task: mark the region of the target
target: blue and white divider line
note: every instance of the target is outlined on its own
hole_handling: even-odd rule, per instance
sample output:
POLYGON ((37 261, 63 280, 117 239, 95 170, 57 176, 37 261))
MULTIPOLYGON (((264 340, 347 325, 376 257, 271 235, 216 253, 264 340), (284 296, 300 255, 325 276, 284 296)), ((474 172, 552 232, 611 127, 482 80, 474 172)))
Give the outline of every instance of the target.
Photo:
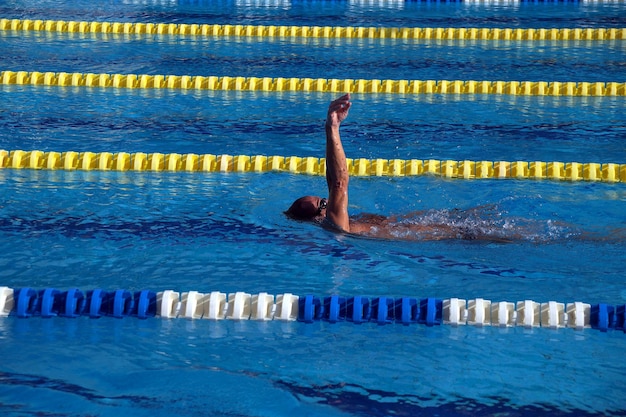
POLYGON ((494 302, 480 298, 467 300, 457 298, 441 299, 436 298, 344 296, 336 295, 321 297, 313 295, 300 296, 289 293, 274 295, 266 293, 251 294, 243 292, 225 293, 216 291, 208 293, 193 291, 179 293, 172 290, 157 292, 146 290, 133 292, 121 289, 112 291, 96 289, 83 292, 78 289, 67 290, 0 287, 0 316, 15 316, 22 318, 37 316, 45 318, 86 316, 93 318, 108 316, 117 318, 134 317, 145 319, 152 317, 219 320, 298 321, 308 323, 317 321, 389 324, 394 323, 407 325, 416 323, 431 326, 445 324, 456 326, 460 325, 510 327, 519 326, 527 328, 542 327, 554 329, 571 328, 578 330, 590 328, 606 331, 615 329, 626 332, 625 313, 626 305, 590 304, 581 302, 561 303, 554 301, 539 303, 531 300, 494 302))

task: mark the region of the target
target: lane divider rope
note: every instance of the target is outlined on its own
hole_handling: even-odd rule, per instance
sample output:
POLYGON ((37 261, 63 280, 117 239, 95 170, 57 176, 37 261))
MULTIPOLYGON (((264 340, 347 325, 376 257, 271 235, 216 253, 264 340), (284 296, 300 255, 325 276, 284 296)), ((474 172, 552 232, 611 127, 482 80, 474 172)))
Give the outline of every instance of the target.
POLYGON ((264 292, 253 294, 244 292, 224 293, 217 291, 206 293, 196 291, 180 292, 169 290, 158 292, 146 290, 132 292, 122 289, 111 291, 96 289, 84 292, 79 289, 66 290, 0 287, 0 316, 15 316, 22 318, 37 316, 44 318, 86 316, 93 318, 108 316, 117 318, 134 317, 145 319, 152 317, 218 320, 296 321, 311 323, 316 321, 365 323, 372 322, 381 325, 394 323, 408 325, 417 323, 432 326, 446 324, 456 326, 461 325, 534 328, 539 327, 554 329, 569 328, 577 330, 592 328, 603 331, 614 330, 626 331, 625 320, 625 305, 591 304, 581 302, 563 303, 552 301, 541 303, 530 300, 511 302, 504 301, 496 302, 480 298, 468 300, 456 298, 444 299, 433 298, 344 296, 334 295, 323 297, 312 295, 299 296, 289 293, 274 295, 264 292))
POLYGON ((626 82, 579 82, 515 81, 429 80, 344 79, 263 77, 166 75, 86 73, 7 71, 0 71, 0 85, 15 85, 145 89, 172 89, 195 90, 287 92, 308 92, 410 94, 478 94, 542 96, 626 96, 626 82))
POLYGON ((271 38, 275 37, 288 38, 346 38, 369 39, 417 39, 450 40, 492 40, 525 41, 547 40, 552 41, 582 40, 587 41, 622 40, 626 39, 626 28, 465 28, 443 27, 436 28, 414 27, 410 28, 396 27, 350 27, 234 25, 117 22, 10 19, 0 19, 0 30, 57 32, 68 33, 99 33, 108 34, 210 36, 217 37, 240 36, 259 38, 271 38))
MULTIPOLYGON (((29 151, 17 150, 10 151, 0 150, 0 168, 124 171, 214 172, 234 172, 238 173, 287 172, 297 174, 326 175, 326 158, 287 156, 242 155, 184 154, 143 153, 77 152, 73 151, 61 152, 45 152, 38 150, 29 151)), ((576 181, 583 180, 616 183, 626 183, 626 164, 608 163, 551 162, 535 161, 463 161, 447 160, 357 159, 347 158, 347 165, 351 176, 412 176, 431 175, 461 179, 506 179, 561 180, 576 181)))

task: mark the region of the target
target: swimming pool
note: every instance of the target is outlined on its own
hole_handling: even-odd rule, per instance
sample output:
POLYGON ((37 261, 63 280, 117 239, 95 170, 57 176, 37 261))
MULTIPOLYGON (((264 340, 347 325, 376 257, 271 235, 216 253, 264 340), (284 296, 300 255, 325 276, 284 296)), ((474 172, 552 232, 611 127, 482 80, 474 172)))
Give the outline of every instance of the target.
MULTIPOLYGON (((625 304, 624 257, 624 219, 626 196, 622 183, 542 180, 464 180, 425 175, 413 177, 353 177, 350 211, 388 214, 485 206, 480 217, 498 226, 503 220, 533 225, 534 235, 511 244, 459 241, 435 242, 398 242, 348 238, 287 220, 281 213, 300 194, 325 192, 324 177, 280 172, 252 173, 2 169, 0 215, 1 284, 10 287, 198 291, 344 296, 484 299, 515 302, 523 300, 625 304), (602 239, 572 239, 584 231, 602 239)), ((624 333, 615 331, 483 326, 435 326, 341 322, 168 320, 166 319, 0 318, 0 407, 4 415, 319 415, 554 415, 624 415, 624 333)), ((2 71, 34 71, 276 77, 624 82, 624 41, 525 42, 207 37, 47 33, 0 31, 2 71)), ((327 104, 336 94, 298 91, 279 92, 136 89, 1 85, 0 149, 94 152, 323 156, 323 122, 327 104)), ((357 158, 626 163, 624 97, 519 96, 490 94, 357 94, 343 133, 347 156, 357 158)), ((624 27, 623 2, 320 2, 316 1, 106 2, 95 12, 92 2, 11 2, 0 5, 4 18, 274 25, 485 27, 624 27)))

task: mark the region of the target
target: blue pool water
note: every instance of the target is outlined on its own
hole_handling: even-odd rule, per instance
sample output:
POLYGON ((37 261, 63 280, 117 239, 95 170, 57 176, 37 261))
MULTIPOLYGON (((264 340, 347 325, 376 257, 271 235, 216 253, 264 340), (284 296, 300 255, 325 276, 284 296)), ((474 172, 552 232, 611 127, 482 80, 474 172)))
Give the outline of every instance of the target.
POLYGON ((349 39, 298 39, 230 37, 222 38, 187 36, 179 37, 161 36, 68 34, 7 32, 0 33, 1 47, 5 70, 20 71, 25 68, 42 67, 55 72, 76 72, 193 75, 265 76, 274 77, 371 79, 374 72, 380 78, 402 79, 495 80, 544 81, 546 74, 550 74, 550 81, 584 81, 591 82, 611 80, 622 82, 626 79, 623 58, 626 48, 623 41, 524 42, 498 41, 385 40, 349 39), (141 56, 136 56, 137 49, 142 51, 141 56))
MULTIPOLYGON (((464 218, 468 225, 524 227, 524 238, 508 244, 470 241, 418 242, 355 239, 287 220, 282 213, 297 195, 326 193, 322 177, 281 173, 250 174, 4 170, 0 170, 0 284, 11 287, 246 292, 250 293, 478 298, 514 302, 522 300, 625 304, 626 190, 621 183, 490 180, 447 180, 429 176, 406 178, 352 178, 349 211, 398 214, 422 210, 451 219, 460 211, 479 207, 477 217, 464 218)), ((0 318, 0 414, 10 416, 209 415, 213 416, 564 415, 626 415, 623 354, 626 338, 622 331, 394 325, 150 319, 24 319, 0 318)), ((0 34, 0 70, 345 78, 624 81, 624 41, 559 43, 334 41, 141 37, 7 32, 0 34)), ((330 94, 97 89, 19 86, 0 86, 0 149, 67 151, 323 156, 323 123, 330 94)), ((609 162, 626 163, 624 98, 403 95, 363 95, 354 96, 354 106, 342 132, 347 156, 369 158, 609 162)), ((618 2, 532 2, 460 3, 369 1, 225 1, 110 1, 106 2, 0 1, 0 17, 163 22, 322 25, 533 27, 623 27, 626 5, 618 2)))
POLYGON ((0 6, 0 12, 8 18, 120 21, 183 23, 250 24, 267 25, 372 26, 475 27, 516 27, 533 28, 556 27, 624 27, 625 18, 621 1, 591 1, 571 2, 549 1, 510 1, 460 2, 373 0, 339 1, 283 0, 247 0, 131 1, 103 0, 97 2, 98 8, 90 0, 80 0, 65 4, 56 0, 34 2, 21 0, 4 0, 0 6))
MULTIPOLYGON (((6 107, 0 114, 0 149, 31 149, 85 152, 159 152, 302 156, 323 157, 323 125, 329 96, 325 94, 287 93, 87 89, 6 86, 2 87, 6 107)), ((624 145, 623 99, 606 97, 528 97, 476 95, 357 95, 353 97, 354 109, 347 124, 343 127, 345 152, 352 158, 490 160, 609 162, 621 163, 626 157, 624 145)))

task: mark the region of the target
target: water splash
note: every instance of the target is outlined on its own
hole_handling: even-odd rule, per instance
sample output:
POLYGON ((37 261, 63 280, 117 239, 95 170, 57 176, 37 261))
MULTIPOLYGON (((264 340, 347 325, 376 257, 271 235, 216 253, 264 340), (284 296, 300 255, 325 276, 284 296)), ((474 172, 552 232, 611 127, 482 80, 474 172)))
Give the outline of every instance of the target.
POLYGON ((496 205, 487 205, 465 210, 457 209, 434 209, 416 212, 401 216, 394 216, 376 224, 375 217, 365 216, 357 217, 358 221, 374 224, 369 235, 376 236, 385 234, 392 238, 406 240, 439 240, 454 239, 510 242, 515 241, 548 242, 567 239, 581 234, 571 225, 552 220, 539 220, 510 216, 496 205))

